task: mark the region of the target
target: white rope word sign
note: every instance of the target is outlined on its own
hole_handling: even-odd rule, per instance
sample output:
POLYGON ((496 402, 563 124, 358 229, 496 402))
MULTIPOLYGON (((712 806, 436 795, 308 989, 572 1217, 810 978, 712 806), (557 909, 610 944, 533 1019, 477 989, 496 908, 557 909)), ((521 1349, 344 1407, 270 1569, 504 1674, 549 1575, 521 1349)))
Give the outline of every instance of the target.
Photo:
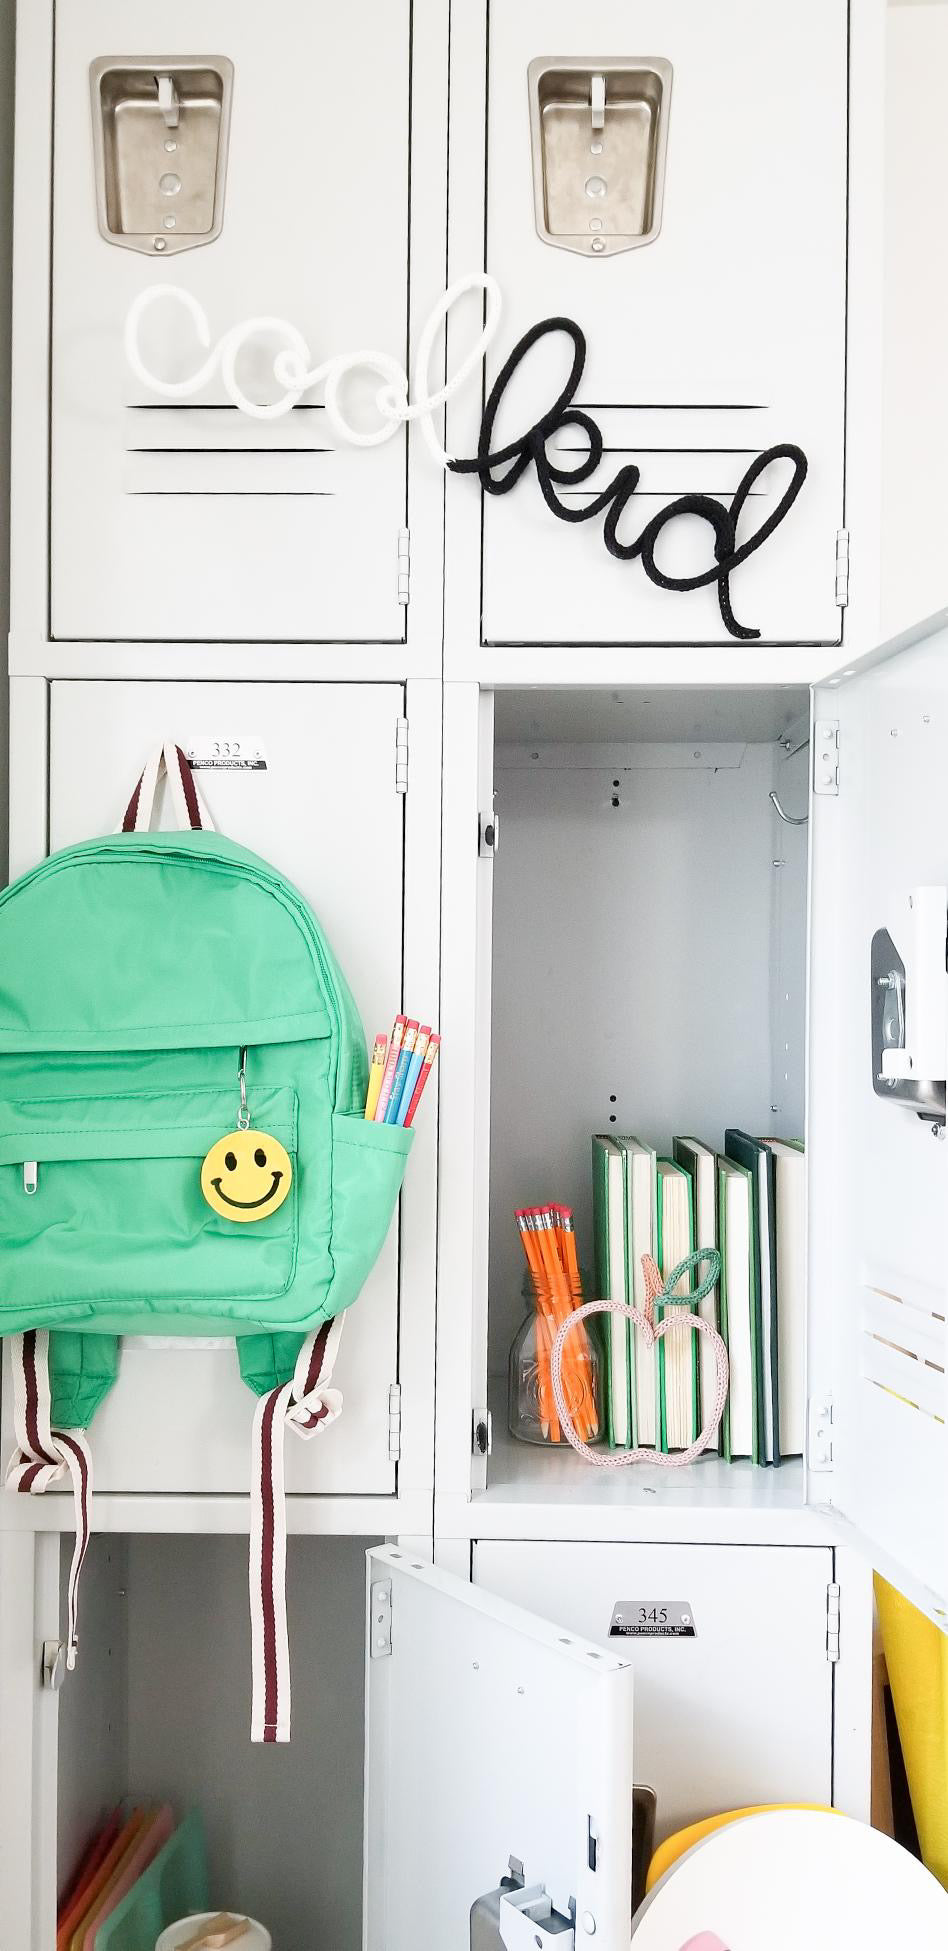
POLYGON ((339 355, 312 366, 308 344, 296 326, 284 318, 263 315, 249 318, 227 330, 212 347, 208 314, 189 290, 176 285, 150 284, 134 300, 125 319, 124 344, 128 366, 143 387, 170 400, 185 400, 207 387, 219 369, 221 382, 234 407, 256 420, 278 420, 290 412, 310 389, 322 384, 328 423, 336 440, 353 447, 375 447, 387 441, 406 423, 418 420, 429 451, 439 466, 447 469, 451 460, 437 436, 433 416, 461 387, 482 361, 499 325, 503 299, 497 282, 487 273, 473 273, 452 284, 431 313, 421 333, 415 365, 415 399, 410 400, 408 375, 391 355, 370 349, 339 355), (157 304, 171 301, 185 308, 192 319, 197 339, 207 355, 197 370, 184 379, 167 380, 152 372, 146 364, 140 346, 142 320, 157 304), (483 329, 453 374, 440 389, 428 394, 429 372, 435 344, 451 310, 462 297, 479 290, 486 300, 483 329), (283 338, 287 343, 274 357, 273 372, 283 394, 271 403, 260 403, 246 395, 236 375, 240 353, 248 343, 265 336, 283 338), (380 424, 369 432, 357 428, 345 417, 339 397, 346 377, 358 371, 375 373, 383 382, 375 398, 380 424))
POLYGON ((338 443, 359 447, 378 447, 408 423, 418 419, 428 450, 441 468, 478 477, 483 493, 500 497, 510 492, 532 465, 549 512, 570 526, 603 519, 602 540, 608 553, 620 561, 639 560, 648 579, 659 588, 685 592, 715 585, 722 624, 732 638, 759 640, 761 630, 738 622, 731 603, 730 576, 772 537, 791 509, 809 472, 807 457, 795 443, 779 443, 755 454, 729 500, 698 491, 670 498, 636 533, 630 533, 629 510, 641 508, 639 464, 623 461, 610 482, 590 488, 587 500, 564 499, 598 472, 606 450, 598 422, 574 401, 584 373, 587 347, 581 327, 568 317, 539 320, 515 345, 490 389, 482 416, 476 457, 450 456, 439 439, 433 416, 461 387, 484 358, 499 326, 503 298, 494 278, 477 271, 453 283, 431 313, 420 335, 412 401, 406 372, 391 355, 369 350, 335 356, 312 367, 306 340, 291 322, 273 315, 250 318, 226 331, 213 347, 206 313, 190 292, 179 286, 149 285, 132 303, 125 324, 125 352, 132 371, 143 386, 170 400, 187 398, 205 387, 217 372, 232 404, 257 420, 276 420, 291 411, 306 392, 321 383, 328 424, 338 443), (573 349, 571 371, 550 406, 512 442, 492 449, 491 440, 500 405, 523 360, 536 344, 548 336, 566 337, 573 349), (186 379, 162 380, 145 365, 140 344, 141 319, 156 304, 170 300, 186 307, 206 356, 202 365, 186 379), (480 292, 485 300, 483 329, 453 374, 434 392, 427 391, 435 343, 454 305, 469 292, 480 292), (273 361, 273 375, 283 394, 272 403, 260 403, 247 396, 236 377, 239 352, 253 339, 267 335, 286 339, 273 361), (705 524, 712 560, 691 574, 673 574, 657 560, 657 548, 667 529, 680 520, 705 524), (344 416, 340 397, 343 381, 355 371, 375 373, 382 383, 375 395, 378 426, 363 432, 344 416), (761 477, 774 467, 784 469, 784 485, 755 529, 747 534, 748 501, 761 477), (565 468, 550 458, 549 445, 566 426, 585 437, 577 462, 565 468))

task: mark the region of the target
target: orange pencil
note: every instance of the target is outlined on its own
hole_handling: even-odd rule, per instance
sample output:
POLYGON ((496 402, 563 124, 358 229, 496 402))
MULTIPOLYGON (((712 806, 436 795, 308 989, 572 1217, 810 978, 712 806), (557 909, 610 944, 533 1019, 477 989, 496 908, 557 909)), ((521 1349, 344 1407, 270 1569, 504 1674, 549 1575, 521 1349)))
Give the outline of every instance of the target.
POLYGON ((549 1334, 546 1316, 548 1304, 546 1298, 547 1283, 544 1266, 536 1234, 532 1224, 533 1214, 521 1209, 515 1214, 533 1284, 536 1313, 537 1383, 541 1425, 544 1435, 554 1442, 560 1442, 559 1424, 552 1395, 549 1334))
POLYGON ((557 1443, 561 1442, 561 1427, 553 1393, 551 1359, 552 1345, 557 1329, 558 1321, 547 1248, 544 1242, 542 1213, 540 1209, 528 1209, 526 1217, 534 1245, 538 1270, 537 1299, 540 1316, 540 1329, 539 1342, 546 1399, 548 1407, 550 1441, 557 1443))
MULTIPOLYGON (((578 1261, 574 1220, 571 1209, 560 1206, 555 1209, 558 1216, 561 1245, 574 1308, 583 1306, 582 1284, 578 1261)), ((593 1384, 589 1342, 585 1322, 574 1333, 578 1366, 583 1370, 584 1394, 584 1418, 587 1424, 586 1440, 598 1434, 598 1413, 593 1384)))
MULTIPOLYGON (((544 1258, 544 1265, 550 1284, 552 1330, 554 1334, 570 1316, 572 1309, 566 1269, 557 1249, 555 1224, 552 1209, 547 1207, 536 1214, 538 1233, 544 1258)), ((564 1346, 562 1354, 561 1371, 564 1390, 572 1414, 581 1409, 584 1387, 571 1337, 564 1346)), ((584 1418, 580 1412, 581 1434, 584 1418)))

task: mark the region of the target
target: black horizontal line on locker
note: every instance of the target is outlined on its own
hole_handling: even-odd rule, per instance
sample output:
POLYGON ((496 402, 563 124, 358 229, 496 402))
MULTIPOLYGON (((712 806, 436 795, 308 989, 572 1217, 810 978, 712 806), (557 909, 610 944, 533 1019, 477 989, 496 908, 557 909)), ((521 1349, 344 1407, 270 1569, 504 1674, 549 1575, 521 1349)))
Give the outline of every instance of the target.
POLYGON ((477 474, 484 492, 498 497, 510 493, 533 463, 545 503, 556 518, 574 525, 604 515, 603 538, 607 551, 622 562, 640 558, 645 573, 655 585, 675 592, 716 585, 722 621, 730 635, 747 641, 760 638, 760 630, 738 623, 731 604, 730 577, 737 568, 763 546, 791 510, 808 472, 808 461, 801 447, 785 442, 757 452, 728 503, 707 493, 689 492, 678 495, 652 517, 633 541, 619 541, 618 526, 641 481, 641 470, 634 461, 620 466, 609 486, 596 492, 588 506, 569 506, 558 496, 557 485, 570 492, 597 471, 605 451, 602 431, 589 412, 573 404, 586 364, 587 341, 578 323, 566 317, 552 317, 535 323, 517 342, 497 376, 484 406, 476 458, 450 458, 447 465, 453 472, 477 474), (541 339, 556 332, 566 335, 573 344, 573 361, 566 383, 550 407, 519 438, 493 451, 491 445, 494 425, 505 394, 524 358, 541 339), (665 528, 684 515, 703 519, 712 530, 714 564, 694 575, 672 576, 656 563, 656 546, 665 528), (781 459, 791 462, 791 477, 773 509, 752 535, 739 544, 736 533, 743 508, 767 467, 781 459), (548 458, 547 443, 566 428, 578 428, 588 443, 578 466, 563 469, 548 458))

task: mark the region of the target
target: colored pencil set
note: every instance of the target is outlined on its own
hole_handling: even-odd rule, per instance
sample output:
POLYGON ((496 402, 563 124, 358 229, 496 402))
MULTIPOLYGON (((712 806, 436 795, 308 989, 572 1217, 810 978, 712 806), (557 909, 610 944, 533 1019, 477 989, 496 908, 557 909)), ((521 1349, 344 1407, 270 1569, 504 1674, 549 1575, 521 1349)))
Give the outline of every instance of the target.
MULTIPOLYGON (((553 1444, 564 1440, 553 1397, 551 1367, 552 1343, 561 1325, 584 1302, 572 1210, 559 1204, 541 1208, 517 1209, 516 1219, 534 1289, 536 1308, 537 1390, 542 1435, 553 1444)), ((595 1441, 601 1432, 594 1364, 585 1321, 572 1330, 563 1347, 562 1376, 565 1397, 576 1432, 587 1442, 595 1441)))
POLYGON ((390 1037, 381 1034, 376 1037, 373 1051, 364 1116, 367 1121, 411 1127, 422 1095, 437 1057, 441 1039, 429 1026, 399 1014, 395 1019, 390 1037))

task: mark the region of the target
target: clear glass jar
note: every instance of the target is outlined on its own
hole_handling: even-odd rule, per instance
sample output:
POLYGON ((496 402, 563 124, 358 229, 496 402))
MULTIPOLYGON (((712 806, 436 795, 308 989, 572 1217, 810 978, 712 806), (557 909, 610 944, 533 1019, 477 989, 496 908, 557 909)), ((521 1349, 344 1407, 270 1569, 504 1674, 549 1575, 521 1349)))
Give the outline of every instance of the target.
MULTIPOLYGON (((570 1447, 557 1419, 550 1378, 551 1332, 538 1310, 531 1279, 527 1274, 523 1287, 527 1311, 511 1345, 508 1368, 508 1429, 520 1441, 561 1449, 570 1447)), ((602 1438, 602 1366, 595 1321, 574 1328, 566 1344, 563 1378, 567 1402, 576 1432, 592 1445, 602 1438)))

